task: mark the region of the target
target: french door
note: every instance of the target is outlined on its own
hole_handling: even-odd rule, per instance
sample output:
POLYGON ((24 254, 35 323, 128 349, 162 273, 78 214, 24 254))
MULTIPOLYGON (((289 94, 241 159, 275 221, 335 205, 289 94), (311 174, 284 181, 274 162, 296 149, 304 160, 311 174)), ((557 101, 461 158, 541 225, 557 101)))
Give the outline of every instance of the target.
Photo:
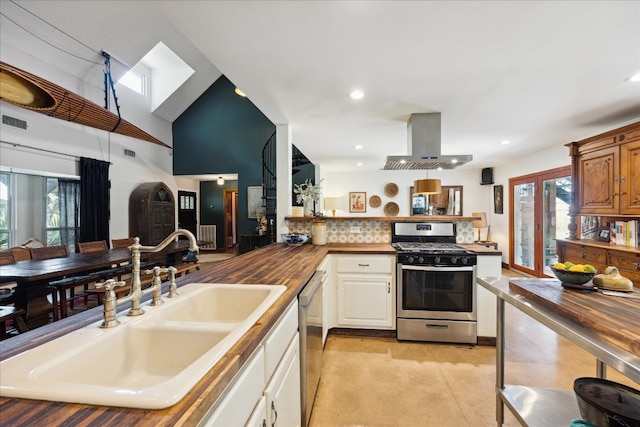
POLYGON ((553 276, 549 267, 558 261, 556 253, 556 238, 566 238, 568 234, 570 197, 571 191, 571 171, 570 166, 559 168, 525 176, 509 179, 510 196, 510 268, 538 277, 553 276))

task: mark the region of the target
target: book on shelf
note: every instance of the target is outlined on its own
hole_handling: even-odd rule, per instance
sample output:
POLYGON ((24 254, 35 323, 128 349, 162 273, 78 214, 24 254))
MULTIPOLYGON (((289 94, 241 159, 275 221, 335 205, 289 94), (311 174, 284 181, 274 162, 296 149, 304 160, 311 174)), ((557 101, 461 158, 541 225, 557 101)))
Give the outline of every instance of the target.
POLYGON ((635 248, 640 248, 640 221, 636 220, 630 220, 628 221, 612 221, 609 226, 610 230, 610 244, 614 244, 620 246, 625 246, 635 248))

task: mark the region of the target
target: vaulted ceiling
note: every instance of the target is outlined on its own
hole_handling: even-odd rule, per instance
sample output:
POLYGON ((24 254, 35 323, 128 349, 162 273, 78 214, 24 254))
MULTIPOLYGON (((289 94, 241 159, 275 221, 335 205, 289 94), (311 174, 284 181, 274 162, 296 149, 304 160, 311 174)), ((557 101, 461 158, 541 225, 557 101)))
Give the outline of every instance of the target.
POLYGON ((87 81, 102 82, 101 50, 109 52, 118 63, 133 65, 161 40, 196 71, 154 114, 172 122, 223 73, 274 123, 292 125, 294 143, 314 162, 331 170, 380 169, 386 156, 407 154, 407 121, 411 113, 438 112, 442 114, 442 154, 473 154, 474 160, 462 168, 490 167, 550 146, 562 144, 601 132, 640 118, 640 83, 625 82, 626 78, 640 71, 640 1, 629 1, 261 1, 1 1, 1 43, 19 49, 87 81), (348 96, 353 89, 363 90, 364 98, 355 101, 348 96), (60 46, 81 59, 59 51, 60 46))

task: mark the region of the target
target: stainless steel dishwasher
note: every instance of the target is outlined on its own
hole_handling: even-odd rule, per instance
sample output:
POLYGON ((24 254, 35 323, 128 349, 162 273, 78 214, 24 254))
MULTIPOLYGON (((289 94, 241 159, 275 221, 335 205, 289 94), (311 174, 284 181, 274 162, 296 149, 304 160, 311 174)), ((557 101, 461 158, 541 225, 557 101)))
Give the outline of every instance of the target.
POLYGON ((322 335, 323 319, 323 285, 326 279, 326 272, 318 269, 299 295, 299 328, 300 348, 301 390, 301 425, 304 427, 308 426, 321 374, 323 351, 322 335))

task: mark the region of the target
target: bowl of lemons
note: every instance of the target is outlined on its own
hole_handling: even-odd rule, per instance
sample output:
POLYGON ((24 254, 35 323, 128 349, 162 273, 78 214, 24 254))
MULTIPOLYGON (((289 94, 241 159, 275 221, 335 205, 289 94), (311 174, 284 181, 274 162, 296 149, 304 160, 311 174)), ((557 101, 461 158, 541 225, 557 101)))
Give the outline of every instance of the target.
POLYGON ((588 264, 576 264, 569 262, 554 264, 551 268, 554 274, 561 282, 581 285, 586 283, 593 279, 593 278, 597 272, 595 268, 588 264))

